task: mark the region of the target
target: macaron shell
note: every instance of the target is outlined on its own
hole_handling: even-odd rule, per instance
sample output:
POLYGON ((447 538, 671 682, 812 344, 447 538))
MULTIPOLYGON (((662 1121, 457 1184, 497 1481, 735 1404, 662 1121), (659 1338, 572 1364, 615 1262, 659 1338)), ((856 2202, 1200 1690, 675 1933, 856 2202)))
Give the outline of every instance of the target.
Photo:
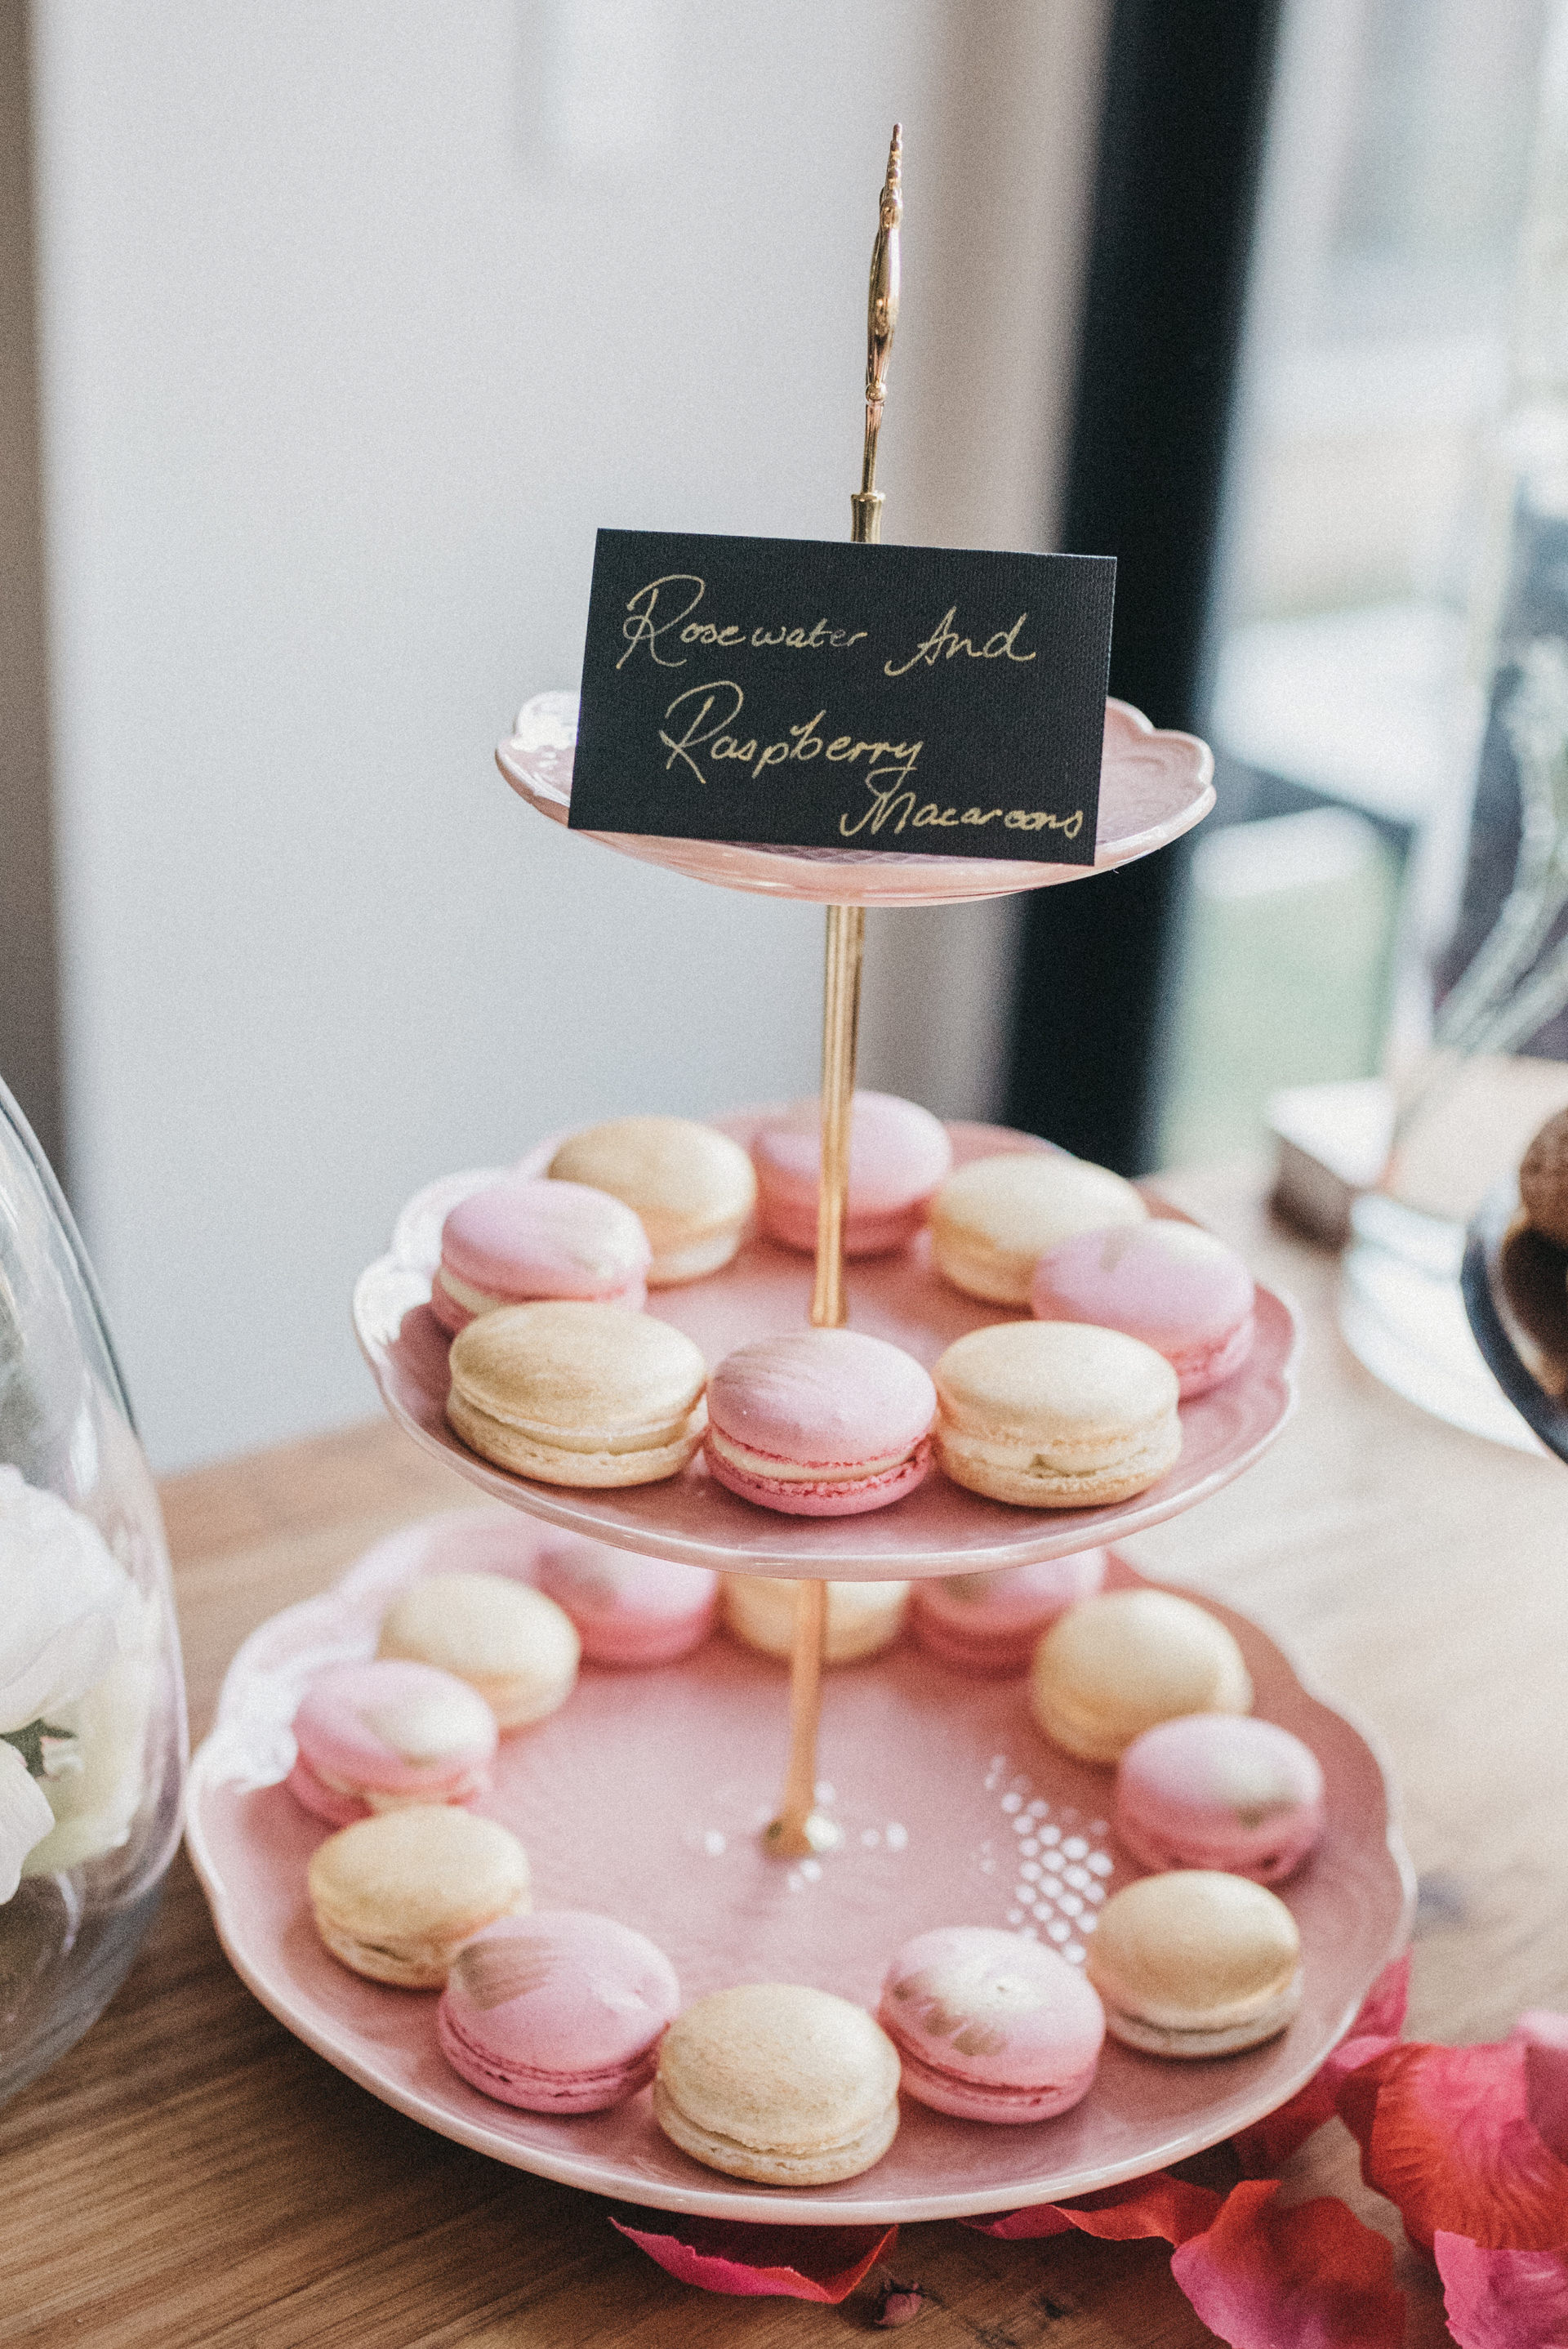
POLYGON ((739 1144, 710 1126, 672 1116, 646 1115, 613 1120, 573 1135, 556 1151, 549 1165, 550 1179, 577 1182, 606 1192, 633 1209, 642 1222, 654 1255, 647 1277, 650 1286, 672 1285, 717 1268, 735 1253, 756 1204, 756 1179, 750 1158, 739 1144))
MULTIPOLYGON (((861 1661, 885 1651, 900 1637, 909 1608, 911 1586, 908 1582, 844 1583, 830 1581, 827 1586, 827 1614, 824 1661, 829 1666, 861 1661)), ((796 1584, 791 1580, 745 1575, 726 1575, 722 1579, 722 1609, 726 1628, 746 1645, 778 1661, 789 1661, 792 1653, 796 1584)))
POLYGON ((940 1404, 935 1436, 939 1464, 953 1481, 992 1498, 1042 1508, 1089 1506, 1134 1496, 1160 1479, 1181 1454, 1178 1382, 1171 1365, 1153 1350, 1118 1332, 1072 1324, 1018 1321, 985 1326, 953 1342, 940 1357, 932 1372, 940 1404))
MULTIPOLYGON (((855 1256, 884 1253, 905 1244, 923 1222, 927 1204, 952 1167, 952 1144, 941 1123, 916 1104, 894 1096, 857 1091, 852 1098, 849 1174, 844 1237, 845 1253, 855 1256)), ((768 1236, 807 1253, 815 1249, 820 1162, 820 1102, 814 1096, 758 1128, 750 1145, 758 1182, 758 1219, 768 1236)))
POLYGON ((318 1846, 307 1866, 307 1890, 318 1932, 331 1954, 356 1973, 399 1987, 439 1987, 460 1944, 501 1916, 523 1912, 530 1905, 530 1874, 526 1854, 518 1840, 499 1824, 459 1808, 425 1806, 395 1811, 347 1826, 318 1846))
POLYGON ((1266 1884, 1284 1880, 1299 1868, 1321 1838, 1326 1822, 1323 1771, 1311 1749, 1281 1726, 1252 1717, 1206 1713, 1170 1720, 1144 1733, 1127 1748, 1119 1763, 1113 1818, 1118 1839, 1140 1865, 1158 1871, 1177 1868, 1224 1871, 1266 1884))
POLYGON ((333 1816, 333 1799, 351 1805, 338 1824, 389 1804, 469 1801, 489 1785, 497 1726, 490 1710, 465 1681, 420 1661, 378 1661, 329 1666, 314 1676, 293 1719, 297 1761, 290 1783, 303 1803, 319 1816, 333 1816))
POLYGON ((1251 1350, 1255 1290, 1243 1258, 1211 1235, 1176 1219, 1156 1218, 1075 1235, 1045 1252, 1036 1268, 1031 1290, 1032 1311, 1042 1320, 1090 1324, 1119 1330, 1154 1348, 1176 1368, 1183 1398, 1209 1389, 1239 1368, 1251 1350))
POLYGON ((475 1315, 505 1303, 552 1298, 642 1302, 652 1252, 639 1219, 623 1202, 585 1185, 511 1175, 472 1193, 449 1212, 442 1229, 440 1271, 432 1289, 432 1309, 446 1327, 461 1327, 475 1315))
POLYGON ((694 1651, 711 1632, 718 1604, 719 1577, 709 1569, 621 1550, 596 1541, 567 1542, 545 1554, 538 1568, 538 1585, 563 1608, 578 1630, 583 1658, 592 1663, 629 1669, 665 1663, 694 1651))
POLYGON ((540 1481, 593 1488, 637 1485, 677 1474, 699 1447, 707 1419, 702 1405, 707 1365, 695 1343, 665 1323, 608 1305, 569 1301, 506 1307, 472 1323, 452 1342, 447 1418, 458 1435, 486 1458, 540 1481))
POLYGON ((1145 1221, 1150 1211, 1133 1185, 1109 1171, 1063 1154, 1019 1152, 973 1160, 952 1174, 938 1192, 931 1208, 933 1258, 939 1271, 961 1290, 986 1301, 1026 1307, 1037 1261, 1047 1249, 1080 1231, 1145 1221))
POLYGON ((1040 1640, 1031 1671, 1030 1703, 1037 1723, 1048 1738, 1083 1760, 1113 1764, 1133 1739, 1159 1722, 1200 1712, 1243 1713, 1252 1709, 1253 1685, 1239 1647, 1228 1629, 1195 1603, 1166 1590, 1140 1589, 1104 1593, 1071 1608, 1040 1640))
POLYGON ((511 1730, 536 1723, 560 1708, 575 1686, 580 1652, 578 1633, 564 1611, 543 1592, 506 1576, 459 1571, 418 1578, 399 1594, 382 1619, 377 1651, 379 1656, 414 1658, 462 1678, 487 1702, 502 1729, 511 1730))
POLYGON ((986 1927, 934 1929, 904 1945, 885 1977, 878 2017, 900 2051, 905 2088, 919 2099, 964 2116, 1019 2123, 1045 2117, 1078 2101, 1092 2082, 1106 2029, 1100 2000, 1084 1976, 1053 1951, 1023 1936, 986 1927))
POLYGON ((986 1676, 1026 1671, 1039 1638, 1068 1606, 1100 1590, 1108 1569, 1109 1553, 1097 1549, 988 1574, 976 1574, 920 1581, 913 1595, 913 1629, 925 1651, 957 1669, 986 1676))
POLYGON ((1103 1905, 1085 1968, 1105 2004, 1109 2027, 1118 2032, 1126 2021, 1162 2034, 1223 2033, 1264 2025, 1270 2034, 1288 2022, 1301 1962, 1300 1937, 1291 1912, 1276 1896, 1247 1879, 1219 1871, 1178 1871, 1141 1878, 1116 1893, 1103 1905))
POLYGON ((884 2153, 898 2127, 899 2057, 891 2041, 863 2009, 827 1992, 797 1985, 754 1983, 710 1993, 685 2010, 662 2042, 655 2095, 655 2116, 672 2140, 711 2168, 763 2182, 826 2183, 859 2174, 884 2153))
POLYGON ((459 2073, 489 2094, 525 2109, 568 2112, 606 2109, 652 2079, 659 2040, 679 2009, 679 1989, 669 1960, 645 1936, 612 1919, 581 1911, 554 1911, 503 1921, 467 1942, 453 1961, 437 2021, 443 2052, 459 2073))
POLYGON ((758 1340, 735 1350, 719 1364, 709 1383, 708 1402, 711 1425, 749 1449, 795 1464, 849 1467, 912 1449, 929 1431, 937 1402, 930 1376, 913 1357, 888 1342, 849 1330, 816 1329, 758 1340))

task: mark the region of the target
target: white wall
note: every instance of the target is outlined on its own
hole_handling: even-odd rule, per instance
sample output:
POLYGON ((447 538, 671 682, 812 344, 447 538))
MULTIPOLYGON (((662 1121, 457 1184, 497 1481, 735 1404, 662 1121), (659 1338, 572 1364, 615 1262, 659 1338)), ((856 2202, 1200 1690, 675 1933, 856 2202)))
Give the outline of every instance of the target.
POLYGON ((47 514, 72 1185, 155 1461, 168 1466, 362 1415, 374 1402, 346 1327, 348 1290, 409 1188, 443 1168, 511 1157, 548 1128, 641 1106, 699 1113, 815 1081, 820 915, 701 888, 571 841, 522 809, 495 774, 490 750, 526 692, 575 678, 597 523, 844 536, 859 455, 865 274, 889 124, 906 123, 905 300, 882 459, 889 533, 1030 543, 1051 461, 1053 351, 1005 374, 1006 420, 980 490, 966 469, 979 318, 966 292, 975 254, 995 254, 1021 172, 1034 191, 1018 299, 1027 314, 1055 187, 1071 247, 1073 181, 1016 106, 1006 170, 994 124, 964 120, 978 60, 1080 58, 1099 1, 560 0, 37 0, 36 44, 47 514))

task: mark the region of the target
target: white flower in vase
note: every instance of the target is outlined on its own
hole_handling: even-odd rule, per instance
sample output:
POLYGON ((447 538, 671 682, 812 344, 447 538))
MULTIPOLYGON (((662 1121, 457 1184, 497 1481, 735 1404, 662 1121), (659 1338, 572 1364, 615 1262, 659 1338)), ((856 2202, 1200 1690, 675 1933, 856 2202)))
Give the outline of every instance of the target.
POLYGON ((139 1795, 142 1743, 150 1684, 143 1601, 92 1522, 54 1494, 28 1485, 15 1467, 0 1466, 0 1903, 14 1897, 25 1864, 29 1874, 69 1866, 123 1839, 139 1795))

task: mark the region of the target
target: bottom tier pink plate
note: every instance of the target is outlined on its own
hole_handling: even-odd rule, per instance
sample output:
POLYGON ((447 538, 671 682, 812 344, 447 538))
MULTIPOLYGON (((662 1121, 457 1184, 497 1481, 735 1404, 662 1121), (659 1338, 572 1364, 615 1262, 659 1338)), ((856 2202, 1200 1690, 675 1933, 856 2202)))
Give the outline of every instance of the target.
MULTIPOLYGON (((289 1723, 307 1678, 327 1662, 370 1653, 388 1595, 424 1565, 429 1536, 418 1526, 377 1547, 332 1594, 283 1611, 245 1642, 227 1673, 217 1723, 191 1770, 188 1841, 226 1951, 247 1985, 290 2030, 352 2078, 427 2126, 511 2165, 634 2204, 751 2220, 830 2224, 909 2221, 1005 2209, 1093 2189, 1191 2156, 1278 2106, 1307 2079, 1347 2027, 1370 1983, 1408 1936, 1412 1888, 1381 1764, 1362 1733, 1303 1687, 1278 1649, 1244 1618, 1213 1605, 1242 1641, 1261 1713, 1306 1739, 1326 1774, 1328 1833, 1305 1873, 1284 1889, 1303 1937, 1306 1994, 1297 2021, 1272 2044, 1230 2059, 1177 2064, 1108 2045, 1094 2088, 1075 2111, 1032 2127, 996 2128, 940 2116, 907 2099, 893 2147, 870 2172, 842 2184, 798 2192, 758 2188, 703 2169, 655 2127, 648 2093, 605 2115, 556 2120, 493 2104, 449 2071, 435 2043, 435 1995, 380 1988, 341 1969, 319 1945, 305 1900, 305 1862, 324 1833, 279 1784, 293 1757, 289 1723)), ((503 1742, 497 1787, 481 1807, 519 1833, 532 1860, 535 1906, 599 1909, 645 1930, 672 1957, 686 1999, 744 1979, 806 1982, 873 2005, 885 1963, 906 1938, 933 1925, 971 1921, 1032 1930, 1078 1961, 1105 1894, 1138 1873, 1108 1831, 1110 1773, 1076 1763, 1044 1742, 1028 1717, 1022 1680, 969 1680, 906 1642, 873 1662, 832 1671, 825 1684, 819 1798, 845 1831, 841 1848, 803 1864, 765 1858, 756 1835, 775 1806, 788 1739, 785 1671, 718 1635, 685 1663, 638 1672, 585 1669, 569 1704, 541 1727, 503 1742)))

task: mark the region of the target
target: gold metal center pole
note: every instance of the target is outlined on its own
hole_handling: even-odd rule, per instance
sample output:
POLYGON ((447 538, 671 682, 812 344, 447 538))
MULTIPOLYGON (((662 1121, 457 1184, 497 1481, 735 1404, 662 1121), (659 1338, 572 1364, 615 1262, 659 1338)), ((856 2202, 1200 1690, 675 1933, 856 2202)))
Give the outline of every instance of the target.
MULTIPOLYGON (((810 1320, 815 1328, 841 1328, 847 1322, 843 1246, 864 928, 862 906, 834 904, 827 908, 820 1102, 820 1164, 815 1278, 810 1320)), ((814 1808, 820 1692, 827 1618, 827 1585, 809 1578, 796 1584, 791 1669, 791 1746, 780 1810, 764 1833, 765 1847, 779 1857, 802 1857, 833 1847, 841 1830, 814 1808)), ((898 312, 902 135, 895 124, 882 191, 869 287, 865 432, 861 491, 851 494, 851 539, 858 543, 878 543, 883 498, 873 487, 888 362, 898 312)))

